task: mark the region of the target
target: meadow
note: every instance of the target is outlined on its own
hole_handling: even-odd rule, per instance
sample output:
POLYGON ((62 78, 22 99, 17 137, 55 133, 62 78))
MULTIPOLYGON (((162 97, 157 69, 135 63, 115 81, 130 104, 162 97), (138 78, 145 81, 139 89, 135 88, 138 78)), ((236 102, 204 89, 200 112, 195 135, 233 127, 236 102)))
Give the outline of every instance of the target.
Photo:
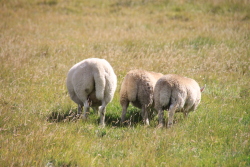
MULTIPOLYGON (((0 166, 101 166, 186 166, 250 166, 250 33, 250 0, 172 0, 89 0, 0 0, 0 166), (119 102, 119 93, 121 82, 128 71, 134 69, 143 69, 167 74, 171 73, 183 75, 195 79, 201 87, 206 84, 206 88, 202 95, 201 102, 196 111, 189 114, 188 119, 184 119, 182 114, 176 114, 174 127, 170 129, 157 129, 157 113, 152 114, 149 127, 144 126, 140 117, 140 112, 137 108, 130 106, 127 115, 130 124, 124 127, 120 126, 121 108, 119 102), (92 112, 87 121, 72 119, 71 115, 76 112, 77 106, 69 97, 66 88, 65 82, 68 70, 76 63, 90 57, 103 58, 110 62, 118 78, 118 84, 114 99, 107 107, 106 118, 106 127, 101 129, 98 125, 98 115, 92 112)), ((167 111, 164 117, 167 121, 167 111)))

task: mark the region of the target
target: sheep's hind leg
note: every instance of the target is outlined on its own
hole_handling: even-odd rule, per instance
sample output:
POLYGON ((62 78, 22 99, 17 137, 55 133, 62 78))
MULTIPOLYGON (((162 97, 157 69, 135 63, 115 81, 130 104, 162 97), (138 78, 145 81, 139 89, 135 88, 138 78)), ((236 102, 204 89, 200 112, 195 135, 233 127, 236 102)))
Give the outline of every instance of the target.
POLYGON ((142 109, 141 114, 143 119, 144 125, 148 125, 147 126, 149 125, 148 112, 148 107, 147 109, 146 105, 142 105, 142 109))
POLYGON ((74 119, 76 119, 80 118, 82 113, 82 109, 83 105, 82 104, 78 104, 77 114, 76 114, 74 119))
POLYGON ((79 104, 78 105, 77 115, 81 115, 82 111, 82 106, 83 105, 79 104))
POLYGON ((185 119, 189 118, 188 117, 188 112, 187 111, 183 111, 184 120, 185 119))
POLYGON ((87 119, 89 113, 89 109, 90 107, 87 99, 84 103, 84 108, 83 119, 87 119))
POLYGON ((100 125, 101 127, 105 127, 105 119, 106 105, 105 100, 104 102, 103 100, 102 105, 100 108, 100 125))
POLYGON ((124 101, 122 104, 122 109, 121 122, 123 125, 125 122, 127 109, 129 104, 129 101, 124 101))
POLYGON ((168 121, 167 128, 171 128, 173 125, 174 116, 177 106, 175 105, 171 105, 169 109, 168 116, 168 121))
POLYGON ((186 107, 184 111, 183 109, 184 118, 187 119, 188 117, 188 115, 190 111, 194 111, 196 107, 196 105, 191 105, 193 106, 186 107))
POLYGON ((98 116, 99 114, 99 107, 97 106, 93 107, 92 108, 95 114, 96 113, 98 116))
POLYGON ((164 110, 162 108, 158 110, 158 122, 159 120, 158 128, 160 128, 164 127, 163 118, 164 114, 164 110))

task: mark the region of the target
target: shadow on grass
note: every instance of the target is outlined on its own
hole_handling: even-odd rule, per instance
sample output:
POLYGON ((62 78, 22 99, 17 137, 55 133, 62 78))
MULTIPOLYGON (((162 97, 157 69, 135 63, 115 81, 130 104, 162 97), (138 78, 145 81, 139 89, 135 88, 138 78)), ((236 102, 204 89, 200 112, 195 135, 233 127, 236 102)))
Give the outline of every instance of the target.
POLYGON ((135 108, 128 110, 126 114, 126 119, 124 120, 126 120, 124 124, 122 126, 121 121, 121 113, 117 114, 110 113, 106 113, 105 120, 106 125, 111 126, 119 126, 117 127, 126 126, 124 127, 129 126, 134 126, 138 124, 142 124, 143 122, 142 123, 142 118, 140 112, 140 110, 135 108))
MULTIPOLYGON (((105 117, 105 122, 106 126, 116 127, 129 126, 134 126, 138 124, 143 124, 142 118, 140 112, 140 110, 135 108, 131 108, 133 109, 128 110, 126 116, 126 120, 124 124, 125 125, 121 125, 121 113, 112 113, 106 112, 105 117)), ((69 108, 64 111, 61 109, 53 109, 52 112, 47 115, 47 121, 49 122, 53 122, 57 123, 62 122, 74 122, 78 120, 81 120, 81 117, 77 116, 77 109, 71 109, 69 108)), ((88 121, 99 124, 100 123, 100 119, 99 115, 98 115, 91 110, 90 114, 88 116, 88 121)))
MULTIPOLYGON (((124 124, 121 124, 121 112, 106 112, 105 117, 105 122, 106 126, 113 127, 134 127, 138 125, 143 125, 143 121, 141 116, 140 109, 138 109, 134 107, 130 108, 128 108, 124 124)), ((47 115, 47 121, 56 123, 63 122, 72 122, 81 121, 82 117, 78 115, 77 114, 77 108, 73 109, 69 107, 62 109, 61 107, 55 108, 51 110, 53 111, 47 115)), ((87 122, 95 124, 98 126, 100 122, 100 116, 91 109, 89 114, 88 117, 87 122)), ((150 122, 150 126, 155 127, 158 125, 157 111, 153 111, 155 112, 149 112, 152 113, 149 117, 150 122)), ((179 122, 183 121, 183 116, 181 113, 175 114, 174 124, 176 124, 179 122)), ((164 122, 164 126, 167 121, 168 120, 166 116, 168 112, 165 112, 164 122)))
POLYGON ((47 116, 47 121, 50 122, 65 122, 76 121, 78 119, 76 113, 77 115, 77 110, 75 109, 71 109, 64 112, 60 110, 58 111, 56 111, 55 109, 48 115, 47 116))

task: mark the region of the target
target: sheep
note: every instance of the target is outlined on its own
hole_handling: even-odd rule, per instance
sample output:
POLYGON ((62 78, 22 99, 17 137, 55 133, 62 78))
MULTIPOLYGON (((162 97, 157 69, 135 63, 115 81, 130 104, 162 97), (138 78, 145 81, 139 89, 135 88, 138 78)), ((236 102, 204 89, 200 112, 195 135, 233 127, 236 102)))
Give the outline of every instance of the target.
POLYGON ((196 110, 197 107, 201 100, 201 93, 205 88, 206 85, 202 88, 199 87, 198 83, 194 80, 190 78, 184 77, 174 74, 169 74, 161 77, 157 82, 155 86, 154 94, 154 98, 155 108, 158 112, 158 117, 159 123, 158 127, 163 127, 163 123, 164 109, 169 110, 167 128, 171 128, 173 124, 174 113, 177 112, 183 112, 185 118, 187 117, 189 112, 192 111, 196 110))
POLYGON ((71 99, 78 105, 78 109, 77 114, 80 115, 82 111, 82 107, 84 106, 83 118, 86 119, 89 112, 89 107, 96 111, 99 105, 100 119, 100 125, 105 127, 105 119, 106 105, 112 101, 117 85, 117 78, 111 66, 105 59, 94 58, 90 58, 82 61, 74 65, 69 71, 67 77, 67 88, 71 99))
POLYGON ((125 123, 125 118, 128 106, 131 101, 132 105, 136 107, 141 109, 141 115, 143 119, 143 121, 145 125, 149 125, 148 112, 150 107, 153 107, 153 92, 154 86, 157 81, 164 74, 141 70, 130 70, 126 75, 122 83, 120 91, 120 103, 122 107, 122 111, 121 120, 122 124, 125 123))

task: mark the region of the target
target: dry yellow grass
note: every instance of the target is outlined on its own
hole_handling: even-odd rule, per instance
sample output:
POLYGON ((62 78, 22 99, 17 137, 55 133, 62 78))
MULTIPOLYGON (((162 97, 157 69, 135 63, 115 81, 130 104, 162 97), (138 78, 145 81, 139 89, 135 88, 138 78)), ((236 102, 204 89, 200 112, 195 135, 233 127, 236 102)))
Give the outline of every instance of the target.
POLYGON ((140 0, 76 1, 54 0, 1 0, 0 5, 0 152, 0 162, 2 166, 45 166, 49 161, 56 166, 230 166, 250 166, 249 143, 250 106, 249 102, 250 52, 250 5, 248 0, 239 0, 188 1, 182 0, 170 1, 164 0, 148 1, 140 0), (196 113, 191 113, 189 119, 185 120, 177 114, 176 121, 178 122, 173 129, 156 130, 157 118, 152 118, 151 127, 146 128, 137 120, 138 110, 130 106, 130 114, 134 115, 132 127, 114 127, 114 121, 119 120, 121 109, 118 101, 120 84, 124 76, 129 70, 138 68, 159 72, 166 74, 175 73, 194 78, 201 85, 207 84, 207 88, 202 97, 202 101, 196 113), (90 57, 106 58, 113 67, 118 77, 118 88, 113 102, 107 108, 107 127, 103 129, 98 128, 97 117, 93 114, 87 122, 78 121, 74 122, 69 121, 50 122, 47 118, 55 113, 59 116, 76 110, 76 106, 70 99, 65 88, 65 78, 70 67, 77 62, 90 57))

